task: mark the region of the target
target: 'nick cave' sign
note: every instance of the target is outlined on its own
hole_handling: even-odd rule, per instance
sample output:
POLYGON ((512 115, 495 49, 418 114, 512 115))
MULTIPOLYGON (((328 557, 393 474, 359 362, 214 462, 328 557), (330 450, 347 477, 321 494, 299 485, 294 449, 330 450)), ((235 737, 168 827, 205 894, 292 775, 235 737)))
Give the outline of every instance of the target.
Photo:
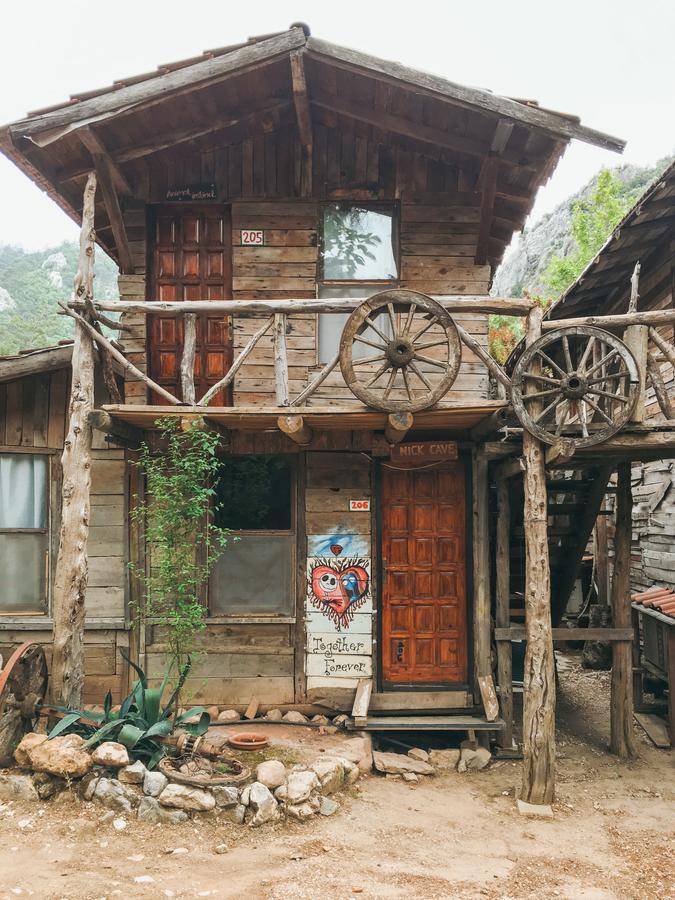
POLYGON ((403 443, 392 446, 390 457, 393 460, 401 462, 421 463, 454 460, 458 459, 458 447, 456 441, 429 441, 427 442, 403 443))
POLYGON ((217 201, 216 185, 212 183, 207 184, 201 184, 178 186, 167 189, 165 197, 166 201, 173 202, 194 202, 217 201))

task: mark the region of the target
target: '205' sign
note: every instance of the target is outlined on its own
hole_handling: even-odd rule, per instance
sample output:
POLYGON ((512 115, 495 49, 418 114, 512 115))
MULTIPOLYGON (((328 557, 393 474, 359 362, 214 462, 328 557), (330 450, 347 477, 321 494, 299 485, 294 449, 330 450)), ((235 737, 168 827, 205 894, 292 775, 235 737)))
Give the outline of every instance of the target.
POLYGON ((264 230, 241 230, 241 245, 246 246, 262 246, 264 243, 264 230))

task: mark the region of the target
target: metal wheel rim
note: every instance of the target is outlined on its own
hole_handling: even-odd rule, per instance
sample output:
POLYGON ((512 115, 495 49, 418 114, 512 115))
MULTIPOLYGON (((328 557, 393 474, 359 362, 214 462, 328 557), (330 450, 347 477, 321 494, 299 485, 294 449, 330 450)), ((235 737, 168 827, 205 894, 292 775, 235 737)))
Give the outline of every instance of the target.
POLYGON ((369 407, 387 412, 414 412, 432 407, 446 394, 454 382, 461 363, 461 342, 452 318, 438 302, 423 294, 408 290, 389 290, 375 294, 353 311, 343 329, 340 345, 340 366, 345 382, 355 396, 369 407), (388 367, 382 369, 381 375, 394 378, 390 392, 401 380, 407 396, 405 400, 391 399, 386 393, 387 381, 383 378, 383 384, 375 390, 360 380, 357 370, 364 361, 354 360, 353 347, 360 337, 367 344, 373 342, 373 356, 387 357, 388 367), (446 371, 434 386, 427 378, 423 396, 419 393, 428 371, 419 375, 419 357, 414 354, 421 349, 431 349, 420 345, 431 342, 423 340, 425 331, 439 324, 445 335, 433 344, 447 350, 447 361, 440 365, 434 363, 433 368, 442 368, 446 371), (371 320, 379 313, 386 312, 391 320, 393 308, 395 314, 390 338, 378 337, 371 320), (422 316, 415 317, 419 313, 428 316, 430 325, 424 329, 422 316), (417 322, 417 335, 411 325, 417 322), (405 372, 400 379, 397 372, 405 372))
MULTIPOLYGON (((511 396, 514 410, 523 427, 546 444, 552 445, 564 440, 571 440, 577 448, 589 447, 601 443, 619 431, 630 418, 638 398, 639 374, 635 358, 624 342, 614 335, 602 329, 590 326, 579 326, 557 329, 545 334, 526 349, 515 366, 512 379, 511 396), (613 355, 610 359, 619 361, 622 372, 607 376, 605 380, 627 385, 627 391, 620 395, 618 388, 615 395, 623 398, 619 409, 615 408, 611 415, 611 424, 603 420, 604 426, 587 435, 573 436, 548 429, 537 422, 527 410, 526 405, 533 392, 525 393, 526 383, 539 381, 539 388, 549 386, 552 392, 556 385, 546 383, 556 379, 549 376, 529 373, 530 366, 543 350, 550 361, 546 350, 559 341, 569 351, 569 338, 585 337, 592 347, 596 341, 609 346, 613 355)), ((572 377, 581 371, 582 354, 572 361, 572 372, 565 366, 566 380, 554 373, 561 382, 566 381, 564 389, 571 392, 575 388, 572 377)), ((598 399, 597 393, 604 385, 597 382, 577 398, 585 407, 598 399)), ((587 364, 584 373, 594 375, 598 364, 594 362, 590 369, 587 364)), ((541 402, 552 403, 556 394, 551 393, 541 402)), ((575 390, 582 391, 583 383, 575 390)), ((579 416, 579 429, 583 428, 579 416)), ((593 416, 598 415, 594 409, 593 416)))

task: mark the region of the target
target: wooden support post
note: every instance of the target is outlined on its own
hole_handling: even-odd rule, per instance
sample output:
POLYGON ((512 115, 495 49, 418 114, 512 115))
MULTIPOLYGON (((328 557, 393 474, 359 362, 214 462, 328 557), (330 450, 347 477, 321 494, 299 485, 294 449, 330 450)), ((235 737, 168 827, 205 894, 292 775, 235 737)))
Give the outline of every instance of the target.
POLYGON ((491 674, 490 637, 491 633, 489 580, 490 576, 489 535, 489 496, 488 463, 484 454, 474 451, 473 458, 473 583, 474 671, 475 681, 475 696, 478 703, 480 698, 477 678, 491 674))
POLYGON ((647 357, 647 371, 651 381, 657 400, 660 409, 666 420, 670 420, 673 416, 672 408, 669 395, 662 376, 660 366, 654 354, 648 352, 647 357))
POLYGON ((484 265, 488 259, 488 247, 496 194, 496 185, 499 166, 499 160, 498 156, 490 155, 484 161, 480 181, 480 188, 482 195, 480 213, 479 232, 475 257, 475 264, 484 265))
POLYGON ((277 406, 289 406, 288 366, 286 342, 286 315, 283 313, 277 313, 274 317, 274 362, 277 406))
POLYGON ((598 516, 595 524, 594 547, 595 566, 597 587, 598 605, 607 606, 609 602, 609 583, 608 550, 607 523, 605 516, 598 516))
POLYGON ((636 359, 638 369, 639 381, 638 398, 630 422, 643 423, 645 416, 645 389, 648 358, 648 342, 649 330, 648 325, 629 325, 624 331, 623 340, 636 359))
POLYGON ((142 430, 122 421, 113 419, 111 415, 103 410, 94 410, 89 414, 88 419, 90 425, 110 438, 112 442, 127 446, 138 448, 143 439, 143 434, 142 430))
MULTIPOLYGON (((525 571, 526 650, 524 672, 523 725, 523 771, 521 799, 529 803, 543 805, 552 802, 555 788, 555 676, 553 646, 551 627, 551 597, 547 513, 547 496, 544 449, 538 439, 525 430, 523 434, 524 484, 524 525, 526 558, 525 571)), ((525 344, 529 347, 541 334, 542 309, 538 307, 530 313, 525 344)))
POLYGON ((190 313, 183 315, 184 325, 184 342, 180 368, 182 395, 183 402, 192 405, 196 403, 194 371, 196 348, 196 329, 197 315, 190 313))
POLYGON ((644 702, 643 674, 641 654, 640 637, 640 613, 631 607, 631 618, 633 631, 632 654, 632 669, 633 701, 634 711, 639 712, 643 711, 645 707, 644 702))
POLYGON ((303 417, 299 415, 290 415, 286 416, 279 416, 277 422, 279 429, 296 443, 302 446, 306 446, 310 444, 312 440, 313 434, 312 428, 304 422, 303 417))
MULTIPOLYGON (((632 533, 631 461, 622 461, 617 467, 617 491, 614 548, 614 567, 611 590, 611 601, 614 628, 631 627, 630 575, 630 564, 632 533)), ((627 643, 614 643, 612 649, 611 699, 610 704, 610 747, 612 752, 624 759, 636 757, 633 721, 632 664, 632 646, 627 643)))
POLYGON ((412 413, 408 412, 402 413, 393 413, 389 414, 385 426, 385 437, 389 443, 400 443, 404 438, 413 425, 414 418, 412 413))
MULTIPOLYGON (((497 484, 496 556, 496 627, 510 627, 510 482, 506 479, 501 479, 497 484)), ((499 737, 500 747, 510 751, 513 747, 513 696, 512 673, 512 646, 510 641, 499 641, 497 645, 498 675, 501 711, 505 726, 499 737)))
POLYGON ((311 115, 304 62, 304 49, 291 51, 290 56, 293 96, 299 137, 302 149, 303 163, 301 176, 300 193, 301 197, 309 197, 312 193, 313 137, 311 115))
POLYGON ((119 266, 122 273, 129 274, 134 271, 128 237, 118 197, 108 159, 104 156, 95 154, 93 159, 97 177, 101 187, 104 203, 110 224, 117 252, 119 266))
MULTIPOLYGON (((84 680, 84 642, 85 602, 88 578, 87 540, 89 535, 92 428, 88 417, 94 408, 94 346, 90 332, 79 323, 76 327, 72 358, 72 383, 69 410, 69 425, 62 456, 63 471, 61 524, 53 594, 53 652, 51 674, 52 698, 64 706, 80 707, 84 680)), ((87 179, 84 193, 78 273, 75 280, 74 299, 81 301, 91 300, 93 290, 95 233, 94 229, 96 176, 91 172, 87 179)))

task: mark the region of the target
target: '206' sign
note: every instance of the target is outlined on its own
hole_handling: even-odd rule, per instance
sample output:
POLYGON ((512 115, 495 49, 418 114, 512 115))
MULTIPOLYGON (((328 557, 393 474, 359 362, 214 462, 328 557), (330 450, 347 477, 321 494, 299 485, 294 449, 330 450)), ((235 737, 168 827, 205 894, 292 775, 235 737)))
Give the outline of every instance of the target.
POLYGON ((246 246, 262 246, 264 243, 264 230, 241 230, 241 245, 246 246))

